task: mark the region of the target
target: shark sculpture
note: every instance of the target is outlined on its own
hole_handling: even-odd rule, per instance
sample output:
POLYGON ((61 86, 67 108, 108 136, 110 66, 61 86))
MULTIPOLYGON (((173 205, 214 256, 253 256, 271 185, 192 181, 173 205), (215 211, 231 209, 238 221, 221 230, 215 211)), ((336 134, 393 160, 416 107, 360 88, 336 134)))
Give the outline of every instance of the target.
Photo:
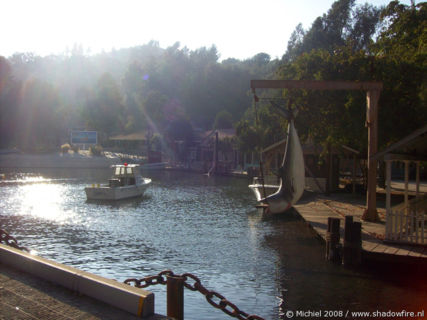
POLYGON ((266 214, 271 213, 275 214, 284 212, 293 206, 301 197, 304 191, 305 183, 305 168, 302 148, 294 123, 294 116, 291 111, 282 112, 283 114, 289 120, 287 140, 285 152, 283 160, 278 172, 280 183, 276 192, 262 199, 260 190, 264 187, 260 184, 252 185, 249 186, 255 193, 260 206, 266 214))

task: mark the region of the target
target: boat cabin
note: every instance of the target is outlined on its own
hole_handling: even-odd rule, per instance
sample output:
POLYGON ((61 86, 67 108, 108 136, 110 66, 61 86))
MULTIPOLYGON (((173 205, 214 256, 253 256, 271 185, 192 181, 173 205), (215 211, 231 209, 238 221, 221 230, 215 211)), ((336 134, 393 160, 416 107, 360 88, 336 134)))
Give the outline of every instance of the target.
POLYGON ((136 168, 139 166, 135 164, 129 164, 129 165, 125 163, 124 165, 113 165, 112 167, 114 171, 113 173, 113 177, 109 180, 109 186, 112 187, 117 187, 129 185, 135 185, 136 183, 136 176, 138 173, 136 168))

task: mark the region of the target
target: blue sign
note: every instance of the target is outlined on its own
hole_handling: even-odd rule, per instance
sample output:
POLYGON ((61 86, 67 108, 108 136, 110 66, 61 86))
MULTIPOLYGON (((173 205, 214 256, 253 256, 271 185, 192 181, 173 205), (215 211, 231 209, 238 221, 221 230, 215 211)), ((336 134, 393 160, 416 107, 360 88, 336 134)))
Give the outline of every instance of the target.
POLYGON ((72 131, 71 134, 71 144, 97 144, 97 132, 95 131, 72 131))

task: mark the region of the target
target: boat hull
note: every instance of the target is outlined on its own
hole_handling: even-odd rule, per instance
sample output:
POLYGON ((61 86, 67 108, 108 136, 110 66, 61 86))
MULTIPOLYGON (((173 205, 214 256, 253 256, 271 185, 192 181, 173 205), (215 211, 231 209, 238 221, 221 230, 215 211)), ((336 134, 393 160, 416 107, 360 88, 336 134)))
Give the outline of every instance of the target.
POLYGON ((94 186, 85 188, 85 192, 88 200, 119 200, 138 197, 141 197, 151 182, 151 179, 145 179, 144 183, 140 185, 132 185, 116 187, 102 186, 96 187, 94 186))

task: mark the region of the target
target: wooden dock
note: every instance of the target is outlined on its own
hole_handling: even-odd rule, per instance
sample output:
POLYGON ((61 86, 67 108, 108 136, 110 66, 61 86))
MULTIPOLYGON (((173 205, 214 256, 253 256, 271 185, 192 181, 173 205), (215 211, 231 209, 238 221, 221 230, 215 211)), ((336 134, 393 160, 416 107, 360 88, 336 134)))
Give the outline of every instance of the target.
POLYGON ((391 263, 414 264, 418 264, 427 265, 427 247, 423 246, 415 246, 392 243, 387 243, 383 241, 385 233, 385 209, 379 208, 378 211, 381 221, 374 223, 361 220, 362 215, 365 207, 364 204, 365 199, 360 197, 349 194, 335 194, 330 196, 326 196, 317 194, 305 194, 298 204, 294 206, 297 211, 300 215, 316 232, 323 241, 326 241, 326 235, 329 217, 341 219, 340 224, 341 244, 344 237, 344 224, 345 216, 349 215, 353 216, 354 221, 362 223, 362 252, 364 261, 379 261, 391 263))

